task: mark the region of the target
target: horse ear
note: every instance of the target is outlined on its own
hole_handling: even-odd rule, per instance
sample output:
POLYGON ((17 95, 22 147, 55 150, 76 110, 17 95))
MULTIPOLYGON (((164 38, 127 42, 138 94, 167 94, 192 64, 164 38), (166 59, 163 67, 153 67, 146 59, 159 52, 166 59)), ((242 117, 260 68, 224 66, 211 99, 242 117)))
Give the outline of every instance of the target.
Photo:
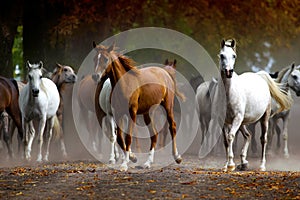
POLYGON ((236 44, 236 43, 235 39, 232 39, 231 43, 231 47, 234 48, 235 48, 236 44))
POLYGON ((167 65, 168 65, 169 62, 168 59, 166 59, 164 64, 167 65))
POLYGON ((114 50, 115 46, 115 42, 113 42, 113 44, 109 47, 107 51, 110 52, 113 50, 114 50))
POLYGON ((40 69, 43 68, 43 62, 41 60, 39 63, 39 67, 40 69))
POLYGON ((221 47, 222 49, 225 45, 225 41, 226 40, 222 39, 221 43, 221 47))
POLYGON ((93 42, 93 48, 97 48, 95 47, 97 46, 94 40, 93 42))
POLYGON ((28 59, 26 63, 27 63, 27 68, 31 68, 31 64, 30 63, 28 59))
POLYGON ((57 63, 56 64, 57 68, 62 69, 60 68, 64 68, 63 67, 61 64, 57 63))
POLYGON ((175 66, 177 62, 175 58, 173 63, 175 66))
POLYGON ((212 79, 212 82, 217 83, 218 82, 216 78, 214 76, 212 79))
POLYGON ((292 63, 291 67, 291 71, 293 71, 295 67, 295 63, 292 63))

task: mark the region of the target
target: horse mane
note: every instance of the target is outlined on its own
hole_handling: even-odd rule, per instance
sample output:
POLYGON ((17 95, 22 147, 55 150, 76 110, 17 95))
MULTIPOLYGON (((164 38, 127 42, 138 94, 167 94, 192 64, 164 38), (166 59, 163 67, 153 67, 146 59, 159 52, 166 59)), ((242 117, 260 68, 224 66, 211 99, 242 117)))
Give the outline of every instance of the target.
POLYGON ((19 95, 19 90, 17 82, 15 79, 10 79, 11 83, 12 82, 16 89, 19 95))
POLYGON ((127 72, 132 73, 136 75, 140 73, 140 71, 138 69, 135 65, 136 63, 130 58, 121 54, 117 54, 117 58, 119 59, 114 59, 112 63, 114 65, 118 64, 117 65, 121 64, 126 71, 127 72))

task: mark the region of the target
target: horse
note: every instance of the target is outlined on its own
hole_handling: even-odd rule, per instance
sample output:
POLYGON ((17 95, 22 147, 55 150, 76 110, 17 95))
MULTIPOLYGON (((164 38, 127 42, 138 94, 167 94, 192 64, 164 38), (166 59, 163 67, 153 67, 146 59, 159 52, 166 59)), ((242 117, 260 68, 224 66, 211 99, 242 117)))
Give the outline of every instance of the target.
POLYGON ((250 72, 246 72, 240 75, 236 74, 234 71, 234 66, 237 54, 236 53, 236 43, 234 39, 230 40, 222 40, 221 45, 221 49, 219 55, 219 63, 221 79, 225 89, 226 111, 224 129, 223 135, 227 158, 224 166, 223 171, 231 171, 235 169, 233 146, 233 142, 237 131, 240 129, 245 139, 242 149, 241 156, 241 165, 239 166, 241 170, 245 170, 249 164, 246 158, 251 135, 246 126, 259 120, 261 123, 262 134, 261 135, 261 143, 262 147, 260 168, 261 172, 266 170, 266 148, 268 127, 268 123, 271 113, 271 106, 272 98, 278 103, 279 109, 275 113, 291 108, 292 100, 269 75, 267 72, 261 71, 256 73, 250 72), (227 133, 227 128, 229 129, 227 133))
POLYGON ((176 123, 175 123, 173 110, 175 93, 178 92, 174 81, 171 75, 165 70, 159 67, 147 67, 140 69, 136 68, 132 59, 125 56, 114 51, 114 45, 111 45, 105 53, 108 60, 108 64, 101 76, 100 81, 97 86, 95 96, 95 108, 98 121, 101 127, 104 112, 99 104, 99 94, 103 87, 105 81, 109 78, 112 86, 112 92, 110 101, 117 125, 117 141, 125 155, 120 168, 121 171, 127 171, 129 160, 136 162, 137 160, 133 152, 131 155, 131 146, 132 134, 136 121, 137 114, 142 114, 151 136, 151 141, 150 150, 147 161, 143 165, 144 168, 150 168, 154 158, 154 151, 157 140, 157 132, 153 123, 152 117, 149 113, 152 106, 162 105, 166 111, 169 128, 171 134, 173 147, 172 151, 175 161, 179 164, 182 160, 181 156, 178 152, 176 144, 176 123), (128 119, 129 124, 126 130, 128 131, 124 142, 123 135, 124 128, 123 126, 124 116, 128 119))
POLYGON ((20 92, 19 101, 19 106, 21 110, 23 130, 25 135, 24 140, 24 144, 25 148, 24 151, 26 160, 31 160, 31 148, 35 134, 35 132, 33 124, 33 120, 37 120, 38 124, 37 132, 38 136, 38 141, 39 149, 37 158, 37 162, 48 161, 49 153, 49 147, 56 115, 60 102, 60 98, 58 90, 54 82, 47 78, 42 78, 42 72, 43 64, 41 61, 37 64, 31 64, 27 60, 28 75, 27 73, 28 82, 20 92), (44 134, 45 134, 46 144, 46 151, 44 155, 42 155, 43 141, 44 134))
MULTIPOLYGON (((267 150, 267 155, 273 155, 271 150, 273 138, 275 133, 277 134, 277 138, 276 151, 279 152, 281 145, 281 140, 280 136, 283 135, 284 146, 283 151, 283 155, 285 158, 289 158, 288 145, 288 141, 287 143, 288 135, 288 123, 290 115, 290 110, 286 110, 276 114, 270 118, 269 123, 269 128, 267 150), (280 129, 279 122, 280 119, 282 119, 283 124, 282 126, 282 130, 280 129)), ((281 88, 286 91, 288 95, 291 95, 291 89, 297 95, 295 96, 300 96, 300 72, 299 70, 300 66, 296 67, 294 63, 289 66, 285 67, 279 71, 274 73, 270 73, 270 76, 277 82, 281 84, 281 88)), ((251 140, 251 144, 252 152, 256 154, 257 148, 257 143, 254 134, 251 140)), ((248 126, 252 133, 255 134, 255 130, 256 122, 248 126)), ((274 112, 277 108, 276 102, 273 102, 272 109, 274 112)))
POLYGON ((92 148, 96 153, 97 149, 96 141, 98 140, 98 133, 100 132, 95 112, 95 104, 94 97, 99 77, 104 68, 106 64, 107 59, 103 56, 102 51, 106 51, 107 47, 101 45, 97 45, 93 41, 93 48, 96 53, 93 59, 94 63, 93 73, 86 75, 80 80, 78 88, 78 99, 80 110, 80 119, 86 124, 89 135, 88 134, 89 141, 93 148, 92 148))
POLYGON ((63 157, 67 158, 67 154, 64 140, 63 125, 63 113, 64 109, 63 100, 63 96, 65 92, 67 84, 74 84, 77 80, 77 76, 74 71, 72 67, 56 63, 56 66, 53 72, 50 77, 57 87, 59 94, 60 98, 60 102, 56 115, 59 121, 61 127, 60 132, 59 134, 58 134, 61 147, 61 150, 63 154, 63 157))
POLYGON ((214 78, 213 77, 211 81, 206 81, 202 83, 197 87, 196 91, 196 95, 195 97, 197 106, 196 108, 199 115, 199 119, 202 133, 201 144, 204 142, 204 138, 207 131, 208 130, 209 122, 211 118, 212 97, 215 96, 212 94, 216 91, 215 89, 218 83, 216 79, 214 78))
MULTIPOLYGON (((21 113, 20 109, 18 105, 19 92, 18 88, 17 83, 15 80, 6 78, 1 76, 0 77, 0 97, 1 95, 0 102, 0 114, 1 116, 3 112, 7 112, 16 125, 18 129, 18 136, 22 141, 23 137, 23 133, 21 117, 21 113)), ((7 146, 9 157, 13 157, 13 153, 11 147, 11 140, 7 128, 5 128, 3 134, 3 138, 7 146)))

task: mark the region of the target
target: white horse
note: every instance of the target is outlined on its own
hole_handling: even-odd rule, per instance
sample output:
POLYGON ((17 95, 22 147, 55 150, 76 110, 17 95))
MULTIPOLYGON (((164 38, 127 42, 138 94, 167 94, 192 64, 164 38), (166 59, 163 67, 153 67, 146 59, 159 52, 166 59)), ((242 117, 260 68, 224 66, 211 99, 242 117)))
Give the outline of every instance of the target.
MULTIPOLYGON (((293 65, 286 67, 279 71, 278 76, 275 80, 277 82, 282 84, 282 89, 285 90, 291 97, 291 90, 293 90, 297 96, 300 96, 300 70, 299 72, 300 65, 296 67, 295 68, 295 64, 291 64, 293 65)), ((286 111, 281 112, 274 115, 270 120, 270 133, 268 139, 269 142, 267 146, 267 152, 270 153, 274 132, 275 132, 280 119, 282 119, 283 123, 283 128, 282 132, 284 144, 283 153, 284 153, 284 157, 288 158, 289 157, 288 146, 288 122, 290 115, 290 110, 286 110, 286 111)), ((278 152, 281 145, 280 142, 280 132, 277 132, 277 150, 278 152)), ((277 104, 272 104, 272 110, 276 110, 277 108, 277 104)))
POLYGON ((227 160, 223 169, 225 171, 231 171, 235 169, 233 149, 233 142, 237 131, 240 129, 245 139, 241 154, 241 169, 245 169, 248 165, 248 161, 246 160, 247 152, 251 136, 245 125, 253 123, 260 120, 262 129, 261 140, 262 148, 260 170, 262 171, 266 171, 266 155, 265 157, 267 139, 268 123, 271 112, 271 102, 272 98, 278 102, 280 108, 277 112, 289 109, 291 106, 292 100, 267 73, 262 71, 257 73, 248 72, 239 75, 234 72, 234 66, 236 58, 236 45, 235 40, 227 40, 226 42, 222 39, 221 48, 219 55, 220 61, 219 61, 221 77, 225 90, 225 100, 227 101, 224 131, 229 127, 229 132, 225 131, 223 133, 226 152, 227 160))
MULTIPOLYGON (((273 139, 275 132, 277 135, 276 151, 278 154, 281 146, 281 134, 283 137, 284 145, 283 150, 283 154, 285 158, 289 158, 288 145, 288 123, 290 116, 290 110, 286 110, 281 112, 274 115, 269 121, 269 127, 267 151, 267 155, 273 155, 271 148, 273 139), (282 130, 280 129, 279 122, 281 118, 283 123, 282 126, 282 130)), ((300 96, 300 72, 299 70, 300 66, 295 67, 293 63, 292 65, 288 66, 273 74, 270 74, 273 79, 277 82, 281 84, 281 88, 286 91, 288 95, 291 95, 291 91, 294 91, 297 96, 300 96)), ((253 136, 251 141, 251 145, 253 153, 256 153, 257 143, 254 135, 253 136)), ((272 110, 274 111, 278 110, 276 102, 272 101, 272 110)), ((255 133, 255 129, 256 123, 249 125, 249 129, 251 128, 253 134, 255 133)))
POLYGON ((43 160, 48 161, 50 141, 52 136, 52 131, 54 124, 54 117, 56 117, 56 113, 59 106, 60 100, 59 93, 56 86, 52 80, 42 77, 42 70, 43 64, 40 60, 40 64, 31 64, 27 60, 28 74, 28 82, 20 93, 19 100, 19 104, 22 115, 22 124, 24 133, 25 157, 27 160, 31 160, 31 149, 35 133, 33 124, 33 120, 38 120, 38 129, 37 131, 38 135, 39 153, 38 151, 37 161, 40 162, 43 160), (46 141, 46 151, 44 157, 42 156, 44 131, 45 127, 46 129, 45 135, 46 141))
POLYGON ((217 81, 214 77, 211 81, 206 81, 200 84, 197 89, 195 98, 196 98, 197 107, 196 108, 199 115, 199 119, 202 133, 201 144, 204 142, 204 139, 207 132, 209 126, 209 122, 211 118, 212 97, 215 95, 211 94, 212 93, 216 92, 215 88, 217 85, 217 81))

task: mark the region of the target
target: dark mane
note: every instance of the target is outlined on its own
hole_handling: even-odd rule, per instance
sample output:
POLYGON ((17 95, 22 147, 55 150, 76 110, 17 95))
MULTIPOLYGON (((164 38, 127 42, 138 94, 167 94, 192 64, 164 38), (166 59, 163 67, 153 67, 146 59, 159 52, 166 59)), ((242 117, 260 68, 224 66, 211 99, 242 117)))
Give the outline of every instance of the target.
MULTIPOLYGON (((131 72, 135 74, 139 74, 140 73, 138 69, 139 68, 136 68, 135 64, 136 64, 133 60, 123 55, 119 54, 120 55, 116 55, 118 56, 118 60, 122 66, 123 66, 126 71, 131 73, 131 72)), ((114 60, 113 63, 117 63, 117 60, 114 60)))

